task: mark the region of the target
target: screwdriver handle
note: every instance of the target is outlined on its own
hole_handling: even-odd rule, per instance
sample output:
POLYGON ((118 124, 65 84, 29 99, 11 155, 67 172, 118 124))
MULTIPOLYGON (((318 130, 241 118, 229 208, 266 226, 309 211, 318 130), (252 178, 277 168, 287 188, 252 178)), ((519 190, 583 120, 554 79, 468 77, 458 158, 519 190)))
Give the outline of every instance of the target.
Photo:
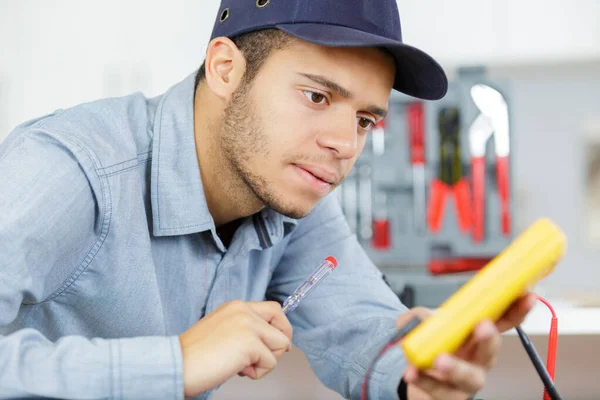
POLYGON ((453 185, 453 192, 457 217, 459 224, 460 231, 466 232, 470 230, 472 226, 472 217, 471 194, 468 181, 464 178, 463 178, 453 185))
POLYGON ((508 156, 496 157, 496 167, 498 190, 500 199, 501 211, 501 223, 502 233, 506 236, 510 235, 511 228, 511 224, 509 200, 509 179, 508 166, 509 168, 508 156))
POLYGON ((423 118, 423 104, 420 102, 410 103, 407 109, 409 134, 411 155, 411 164, 423 164, 425 157, 423 118))
POLYGON ((431 232, 436 233, 440 230, 444 215, 445 205, 447 194, 449 190, 447 185, 438 179, 434 179, 431 183, 429 203, 427 213, 427 222, 431 232))
POLYGON ((474 202, 473 207, 473 229, 472 233, 473 241, 477 243, 481 242, 483 240, 484 232, 485 208, 485 183, 486 179, 485 174, 485 156, 479 157, 472 157, 473 199, 474 202))

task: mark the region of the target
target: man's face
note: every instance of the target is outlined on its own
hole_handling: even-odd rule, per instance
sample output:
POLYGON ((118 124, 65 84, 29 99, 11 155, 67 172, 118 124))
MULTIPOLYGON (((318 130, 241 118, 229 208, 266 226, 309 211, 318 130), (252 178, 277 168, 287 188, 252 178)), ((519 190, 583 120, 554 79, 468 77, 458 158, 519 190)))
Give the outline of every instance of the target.
POLYGON ((223 152, 234 172, 264 205, 292 218, 302 218, 310 212, 318 201, 335 189, 349 173, 363 148, 367 136, 386 111, 394 77, 395 68, 393 60, 380 50, 372 48, 328 48, 296 40, 293 45, 283 50, 273 52, 265 62, 251 84, 240 86, 225 110, 221 138, 223 152))

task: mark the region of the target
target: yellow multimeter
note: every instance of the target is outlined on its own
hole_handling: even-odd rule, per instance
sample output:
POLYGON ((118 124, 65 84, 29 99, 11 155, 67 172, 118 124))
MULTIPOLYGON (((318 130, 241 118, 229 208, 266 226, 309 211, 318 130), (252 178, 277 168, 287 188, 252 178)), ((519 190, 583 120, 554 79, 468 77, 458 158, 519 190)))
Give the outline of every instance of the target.
POLYGON ((543 218, 533 224, 511 243, 508 247, 489 263, 438 308, 432 316, 423 321, 410 332, 400 343, 409 362, 421 370, 432 368, 435 358, 442 353, 454 353, 471 333, 477 324, 485 319, 498 320, 511 305, 516 300, 552 271, 566 250, 566 238, 562 231, 550 220, 543 218))

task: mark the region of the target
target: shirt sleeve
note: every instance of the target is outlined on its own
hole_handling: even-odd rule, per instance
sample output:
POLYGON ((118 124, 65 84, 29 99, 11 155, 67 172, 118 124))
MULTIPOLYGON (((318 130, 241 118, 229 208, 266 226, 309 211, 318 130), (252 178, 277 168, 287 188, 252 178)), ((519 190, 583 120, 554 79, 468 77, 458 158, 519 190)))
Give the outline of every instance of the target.
MULTIPOLYGON (((363 382, 366 372, 378 353, 396 331, 396 321, 407 309, 383 279, 381 272, 371 261, 347 224, 339 203, 331 194, 317 206, 309 216, 299 222, 291 236, 280 262, 274 272, 268 296, 281 303, 303 282, 326 257, 333 256, 338 260, 338 267, 310 293, 288 317, 294 328, 294 342, 305 354, 314 372, 323 383, 346 398, 360 399, 363 382)), ((406 364, 400 346, 393 346, 375 365, 369 380, 369 399, 397 399, 400 380, 406 364)))
POLYGON ((59 294, 67 279, 71 278, 98 242, 102 224, 106 222, 102 197, 102 182, 93 174, 94 166, 88 151, 72 142, 42 130, 30 129, 15 132, 0 145, 0 398, 40 397, 80 399, 117 398, 183 399, 182 362, 178 337, 149 337, 110 339, 69 336, 52 341, 33 328, 15 328, 13 323, 22 307, 33 306, 43 301, 50 301, 59 294))

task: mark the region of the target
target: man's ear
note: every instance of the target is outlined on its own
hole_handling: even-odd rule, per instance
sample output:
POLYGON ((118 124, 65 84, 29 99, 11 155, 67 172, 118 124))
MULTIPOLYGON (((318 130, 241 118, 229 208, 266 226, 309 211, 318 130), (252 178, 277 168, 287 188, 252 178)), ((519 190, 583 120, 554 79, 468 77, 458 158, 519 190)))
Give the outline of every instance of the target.
POLYGON ((213 39, 209 44, 205 64, 205 78, 209 88, 215 95, 227 101, 235 91, 240 84, 244 75, 246 67, 245 58, 233 41, 225 37, 220 37, 213 39))

